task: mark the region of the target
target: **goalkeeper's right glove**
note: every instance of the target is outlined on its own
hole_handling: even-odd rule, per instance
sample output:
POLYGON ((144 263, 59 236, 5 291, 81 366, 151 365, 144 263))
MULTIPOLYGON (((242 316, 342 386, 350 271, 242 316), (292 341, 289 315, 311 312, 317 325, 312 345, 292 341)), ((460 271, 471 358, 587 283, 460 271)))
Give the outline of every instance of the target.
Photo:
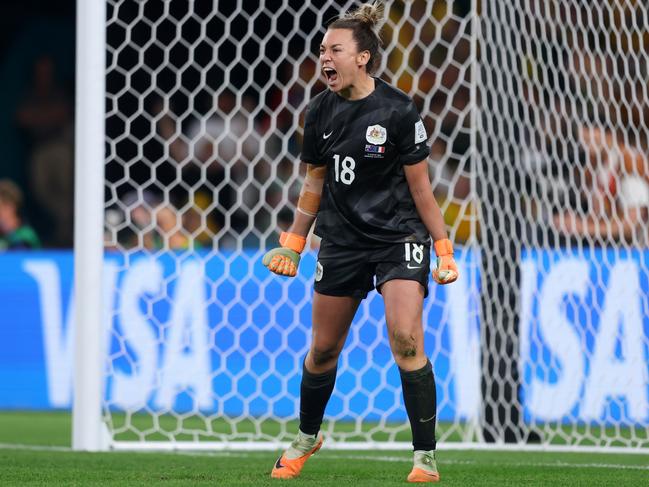
POLYGON ((303 250, 306 244, 306 238, 293 233, 282 232, 279 240, 281 247, 270 250, 264 256, 262 260, 263 265, 267 267, 272 272, 279 275, 294 277, 297 273, 298 266, 300 261, 300 254, 303 250))

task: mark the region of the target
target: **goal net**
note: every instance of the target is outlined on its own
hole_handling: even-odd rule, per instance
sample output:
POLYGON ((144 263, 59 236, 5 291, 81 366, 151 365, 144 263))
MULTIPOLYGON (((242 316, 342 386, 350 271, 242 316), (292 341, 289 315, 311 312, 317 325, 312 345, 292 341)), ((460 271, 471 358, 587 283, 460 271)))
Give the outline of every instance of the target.
MULTIPOLYGON (((462 279, 450 286, 431 286, 424 313, 426 351, 435 367, 438 403, 438 440, 444 448, 505 442, 570 447, 649 448, 649 321, 647 245, 647 55, 649 13, 642 2, 524 1, 499 2, 387 0, 381 77, 414 97, 429 135, 432 184, 455 246, 462 279)), ((277 244, 279 232, 290 224, 303 176, 299 163, 301 115, 311 96, 326 88, 319 79, 317 52, 327 21, 356 5, 356 1, 169 1, 125 2, 107 0, 107 29, 104 300, 106 332, 102 407, 109 448, 272 448, 291 440, 297 429, 301 368, 310 341, 311 297, 318 242, 314 236, 294 280, 273 276, 259 263, 264 252, 277 244)), ((381 296, 372 292, 360 307, 340 359, 336 384, 322 428, 330 446, 341 448, 406 448, 411 439, 398 374, 389 350, 381 296)))
POLYGON ((648 9, 644 2, 608 0, 600 2, 561 1, 533 2, 518 0, 510 2, 483 2, 479 15, 477 91, 479 95, 476 128, 475 186, 480 206, 481 347, 482 432, 484 441, 531 442, 587 446, 647 448, 649 414, 647 353, 649 326, 647 250, 649 194, 647 166, 647 44, 649 40, 648 9))

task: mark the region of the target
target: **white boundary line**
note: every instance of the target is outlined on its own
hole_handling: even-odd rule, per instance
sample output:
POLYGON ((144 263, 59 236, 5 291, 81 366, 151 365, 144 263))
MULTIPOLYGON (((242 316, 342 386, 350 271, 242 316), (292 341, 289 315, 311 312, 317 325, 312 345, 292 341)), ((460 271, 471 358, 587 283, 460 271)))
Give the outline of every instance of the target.
MULTIPOLYGON (((523 466, 527 467, 536 466, 547 467, 590 468, 621 469, 644 470, 649 470, 649 465, 634 465, 595 463, 591 462, 587 463, 573 463, 561 461, 555 462, 532 462, 498 461, 498 465, 509 466, 523 466)), ((340 456, 328 455, 327 458, 342 459, 350 459, 367 461, 370 460, 377 460, 389 462, 401 462, 412 463, 411 457, 404 458, 400 457, 382 456, 377 457, 360 455, 340 456)), ((439 464, 470 465, 478 465, 480 462, 469 460, 441 459, 439 464)))
MULTIPOLYGON (((586 468, 619 469, 649 471, 649 465, 633 465, 602 463, 573 463, 560 461, 556 462, 503 462, 499 461, 497 464, 509 467, 531 467, 564 468, 586 468)), ((373 461, 378 461, 400 463, 412 463, 412 457, 353 455, 335 455, 327 454, 325 459, 346 460, 373 461)), ((248 458, 251 457, 243 452, 230 452, 226 451, 216 452, 186 452, 177 452, 177 454, 191 456, 199 456, 229 458, 248 458)), ((443 459, 438 462, 442 465, 479 465, 481 462, 469 460, 443 459)))
MULTIPOLYGON (((277 451, 287 448, 289 443, 234 442, 230 443, 202 442, 198 443, 148 442, 114 442, 111 446, 110 451, 151 452, 168 452, 215 453, 220 453, 224 455, 237 452, 254 452, 277 451)), ((550 446, 545 445, 488 444, 454 443, 449 443, 442 446, 441 451, 472 451, 517 452, 614 454, 647 455, 649 459, 649 453, 648 449, 620 447, 590 447, 559 445, 550 446)), ((410 443, 391 442, 369 446, 365 443, 339 443, 331 442, 327 444, 327 451, 357 451, 370 449, 374 451, 393 451, 397 450, 410 451, 411 447, 410 443)), ((0 443, 0 449, 32 450, 37 451, 73 451, 71 447, 4 443, 0 443)))
MULTIPOLYGON (((241 442, 112 442, 110 449, 120 451, 270 451, 281 450, 288 447, 289 442, 256 442, 244 441, 241 442)), ((461 442, 448 442, 440 445, 440 451, 469 451, 474 450, 478 451, 543 452, 586 453, 613 453, 649 455, 649 448, 610 446, 545 445, 541 444, 514 444, 496 443, 488 444, 461 442)), ((326 449, 337 451, 362 450, 385 451, 401 450, 410 451, 412 447, 410 443, 404 442, 338 442, 328 441, 326 449)))
MULTIPOLYGON (((503 462, 499 461, 498 464, 505 466, 537 467, 578 468, 592 468, 615 469, 645 470, 649 471, 649 465, 636 465, 588 463, 550 462, 503 462)), ((382 456, 376 457, 359 455, 341 456, 328 455, 327 459, 349 459, 366 461, 377 460, 388 462, 399 462, 412 463, 411 457, 404 458, 398 457, 382 456)), ((452 465, 477 465, 481 463, 479 462, 468 460, 441 459, 439 464, 443 465, 445 464, 452 465)))
POLYGON ((48 451, 67 452, 71 452, 73 451, 71 447, 56 446, 34 445, 22 444, 0 443, 0 450, 11 450, 34 451, 48 451))
MULTIPOLYGON (((504 466, 515 467, 573 468, 589 468, 612 469, 634 470, 649 471, 649 459, 647 465, 633 465, 602 463, 573 463, 561 461, 553 462, 533 462, 499 461, 498 463, 504 466)), ((163 450, 141 449, 136 453, 172 453, 180 455, 231 458, 249 458, 250 454, 242 450, 238 451, 217 451, 163 450)), ((411 456, 392 456, 348 455, 326 454, 326 459, 344 460, 377 461, 401 463, 411 463, 411 456)), ((61 446, 52 446, 0 443, 0 450, 44 451, 59 452, 73 452, 72 448, 61 446)), ((443 465, 480 465, 479 461, 471 460, 443 459, 439 462, 443 465)), ((483 448, 479 449, 474 448, 465 450, 484 451, 489 449, 483 448)), ((607 453, 600 449, 597 453, 607 453)), ((256 454, 265 450, 255 450, 256 454)), ((529 449, 520 451, 530 453, 529 449)), ((572 452, 579 453, 584 451, 576 451, 572 452)), ((445 450, 458 450, 447 448, 445 450)))

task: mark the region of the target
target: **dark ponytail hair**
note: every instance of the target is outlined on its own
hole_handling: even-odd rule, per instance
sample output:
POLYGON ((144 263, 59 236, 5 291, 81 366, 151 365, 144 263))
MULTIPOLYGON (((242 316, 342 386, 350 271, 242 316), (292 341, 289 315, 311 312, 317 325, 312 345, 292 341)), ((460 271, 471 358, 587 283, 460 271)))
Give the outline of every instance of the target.
POLYGON ((380 64, 381 54, 380 50, 381 42, 377 28, 379 23, 383 20, 384 10, 384 6, 381 1, 376 0, 370 3, 364 3, 355 10, 349 12, 343 15, 328 26, 328 29, 350 29, 357 44, 359 52, 367 50, 370 54, 370 58, 366 66, 367 74, 373 74, 380 64))

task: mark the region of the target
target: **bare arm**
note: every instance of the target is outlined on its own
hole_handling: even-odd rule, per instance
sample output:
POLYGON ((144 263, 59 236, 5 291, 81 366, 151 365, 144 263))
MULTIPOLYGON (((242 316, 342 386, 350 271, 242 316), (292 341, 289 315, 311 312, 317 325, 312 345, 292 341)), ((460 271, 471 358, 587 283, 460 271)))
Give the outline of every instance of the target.
POLYGON ((280 247, 271 250, 264 255, 262 262, 270 271, 276 274, 292 277, 296 275, 301 254, 306 244, 306 238, 314 221, 319 208, 324 179, 326 172, 326 166, 309 165, 307 167, 306 176, 301 190, 293 223, 288 232, 282 232, 280 236, 280 247))
POLYGON ((565 233, 578 236, 588 236, 594 238, 612 239, 631 238, 633 234, 647 218, 647 212, 646 208, 633 208, 628 211, 627 216, 619 216, 607 218, 594 218, 586 216, 579 216, 575 212, 569 211, 554 217, 555 226, 565 233))
POLYGON ((459 274, 457 265, 454 260, 452 243, 448 238, 442 214, 433 194, 428 174, 428 164, 425 160, 413 165, 405 166, 404 170, 408 185, 419 215, 434 242, 434 247, 437 260, 435 267, 432 272, 433 279, 440 284, 449 284, 458 279, 459 274))
POLYGON ((603 238, 608 237, 616 240, 623 238, 627 239, 631 238, 640 221, 640 209, 636 209, 629 210, 629 217, 621 219, 617 218, 609 220, 596 219, 596 220, 587 220, 585 232, 596 238, 603 238))
POLYGON ((319 166, 307 164, 306 176, 301 191, 296 211, 294 215, 294 220, 288 232, 304 237, 307 236, 312 226, 319 208, 321 195, 326 171, 326 166, 319 166))
POLYGON ((434 197, 429 178, 428 165, 426 160, 412 165, 404 166, 404 171, 410 191, 416 206, 419 215, 434 241, 436 241, 448 238, 444 220, 440 209, 434 197))
POLYGON ((291 233, 305 237, 309 234, 311 228, 316 218, 302 213, 297 210, 294 215, 294 219, 292 224, 288 231, 291 233))

